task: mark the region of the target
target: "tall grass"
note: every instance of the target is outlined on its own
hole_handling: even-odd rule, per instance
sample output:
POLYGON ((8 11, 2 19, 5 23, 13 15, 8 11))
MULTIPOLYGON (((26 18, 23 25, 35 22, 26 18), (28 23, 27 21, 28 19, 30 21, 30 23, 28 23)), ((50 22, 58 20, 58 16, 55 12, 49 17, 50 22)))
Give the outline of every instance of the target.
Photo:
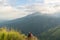
POLYGON ((5 28, 0 28, 0 40, 25 40, 26 36, 20 32, 18 32, 14 30, 10 29, 12 30, 9 30, 5 28))

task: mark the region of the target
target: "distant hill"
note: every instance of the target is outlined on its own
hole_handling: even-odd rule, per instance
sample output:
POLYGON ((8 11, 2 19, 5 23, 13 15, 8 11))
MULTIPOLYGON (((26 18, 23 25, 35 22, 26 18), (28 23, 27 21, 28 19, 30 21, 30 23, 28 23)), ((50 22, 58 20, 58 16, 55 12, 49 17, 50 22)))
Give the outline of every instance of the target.
POLYGON ((60 40, 60 26, 57 26, 57 27, 50 29, 46 32, 43 32, 41 35, 41 40, 60 40))
POLYGON ((60 18, 57 18, 49 15, 38 13, 40 12, 36 12, 36 13, 31 14, 22 18, 20 18, 13 20, 5 22, 0 25, 1 27, 4 26, 8 27, 9 28, 13 28, 19 30, 20 30, 24 33, 27 34, 28 32, 32 32, 34 34, 38 36, 41 36, 42 33, 47 31, 52 28, 54 28, 60 25, 60 18))

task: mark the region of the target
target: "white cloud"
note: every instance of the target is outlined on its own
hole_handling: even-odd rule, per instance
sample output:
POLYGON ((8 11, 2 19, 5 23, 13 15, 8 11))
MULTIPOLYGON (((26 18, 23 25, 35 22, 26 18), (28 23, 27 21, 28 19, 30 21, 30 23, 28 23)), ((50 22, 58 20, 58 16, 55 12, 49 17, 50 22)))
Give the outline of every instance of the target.
MULTIPOLYGON (((60 0, 45 0, 44 3, 45 6, 44 7, 46 6, 48 10, 49 11, 51 11, 48 13, 53 12, 51 13, 59 12, 60 8, 60 0)), ((45 10, 46 10, 46 9, 45 8, 45 10)))
POLYGON ((56 11, 56 9, 55 11, 53 7, 46 6, 42 6, 38 5, 39 6, 35 6, 35 10, 42 13, 52 13, 56 11))
POLYGON ((7 5, 8 5, 8 0, 0 0, 0 6, 7 5))
MULTIPOLYGON (((29 13, 32 13, 27 11, 25 11, 29 9, 25 9, 25 10, 24 9, 17 9, 10 6, 3 6, 3 7, 0 7, 0 19, 9 19, 10 20, 11 19, 19 18, 28 15, 29 13)), ((30 9, 29 10, 30 10, 30 9)))
POLYGON ((44 0, 44 3, 40 4, 42 3, 35 3, 33 8, 37 11, 42 13, 53 14, 56 12, 59 12, 60 8, 60 0, 44 0))
MULTIPOLYGON (((16 7, 14 7, 10 5, 9 4, 7 1, 7 0, 2 1, 4 0, 0 0, 0 19, 10 19, 8 20, 13 19, 23 17, 32 13, 33 12, 37 12, 35 11, 43 13, 52 14, 56 12, 59 12, 60 8, 60 0, 45 0, 44 3, 40 3, 38 2, 31 5, 22 5, 24 6, 20 5, 16 7)), ((39 1, 40 0, 38 0, 38 1, 39 1)))
POLYGON ((12 6, 8 4, 7 0, 0 0, 1 4, 0 2, 1 6, 0 4, 0 19, 8 19, 9 20, 22 17, 28 15, 28 13, 31 13, 29 12, 25 11, 30 9, 27 9, 23 7, 22 7, 19 9, 12 6), (21 10, 21 8, 22 8, 22 9, 21 10))
POLYGON ((46 0, 43 2, 48 3, 60 3, 60 0, 46 0))

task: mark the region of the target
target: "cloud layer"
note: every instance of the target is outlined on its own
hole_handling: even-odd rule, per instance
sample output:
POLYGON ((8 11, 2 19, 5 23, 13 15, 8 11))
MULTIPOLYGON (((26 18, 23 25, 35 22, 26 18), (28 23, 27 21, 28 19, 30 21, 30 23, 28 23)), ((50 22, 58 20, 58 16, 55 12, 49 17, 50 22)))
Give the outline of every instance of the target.
MULTIPOLYGON (((9 3, 12 3, 8 1, 10 0, 0 0, 0 19, 5 19, 12 20, 10 19, 20 18, 33 13, 34 12, 39 12, 49 14, 53 14, 57 12, 59 12, 60 8, 60 0, 44 0, 43 2, 39 0, 35 0, 35 2, 32 2, 32 1, 33 0, 28 0, 30 1, 33 3, 30 5, 25 5, 27 4, 23 5, 20 5, 14 6, 15 4, 13 6, 9 3)), ((15 1, 16 1, 17 0, 15 0, 15 1)), ((21 4, 21 3, 20 2, 20 4, 21 4)), ((29 4, 29 3, 28 2, 28 4, 29 4)))

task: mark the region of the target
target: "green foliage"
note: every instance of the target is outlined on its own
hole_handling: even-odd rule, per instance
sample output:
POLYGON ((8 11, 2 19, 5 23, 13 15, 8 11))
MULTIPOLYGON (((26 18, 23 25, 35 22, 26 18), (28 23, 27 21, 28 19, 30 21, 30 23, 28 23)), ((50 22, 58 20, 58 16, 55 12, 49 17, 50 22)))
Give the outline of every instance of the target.
POLYGON ((25 40, 26 36, 25 35, 20 33, 20 32, 15 31, 11 29, 12 30, 9 30, 5 28, 0 28, 0 40, 25 40))
POLYGON ((40 40, 60 40, 60 27, 56 27, 51 29, 50 28, 47 32, 43 32, 41 36, 43 38, 40 40))

